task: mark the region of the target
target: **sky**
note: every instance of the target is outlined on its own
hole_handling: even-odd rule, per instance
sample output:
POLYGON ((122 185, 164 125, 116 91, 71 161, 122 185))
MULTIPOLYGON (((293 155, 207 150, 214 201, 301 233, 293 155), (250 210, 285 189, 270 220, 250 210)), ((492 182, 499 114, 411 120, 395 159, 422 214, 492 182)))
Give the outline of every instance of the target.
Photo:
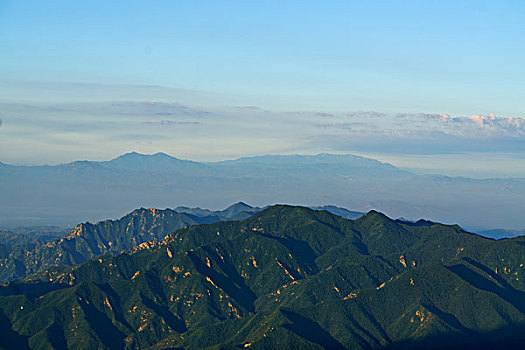
POLYGON ((261 154, 305 153, 352 153, 366 155, 420 171, 479 177, 490 176, 523 176, 525 153, 525 84, 525 3, 521 1, 206 1, 3 1, 0 7, 0 161, 13 164, 53 164, 81 159, 108 159, 131 150, 153 153, 161 151, 183 158, 207 161, 261 154))

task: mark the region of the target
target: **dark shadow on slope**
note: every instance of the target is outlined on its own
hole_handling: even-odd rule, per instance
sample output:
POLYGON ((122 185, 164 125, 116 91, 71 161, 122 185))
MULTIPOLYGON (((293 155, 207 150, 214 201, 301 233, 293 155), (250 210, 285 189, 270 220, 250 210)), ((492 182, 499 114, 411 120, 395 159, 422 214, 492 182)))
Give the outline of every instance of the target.
MULTIPOLYGON (((75 249, 77 248, 72 248, 74 249, 70 249, 67 253, 67 261, 59 265, 62 266, 72 266, 84 263, 95 255, 91 254, 87 257, 82 254, 75 249)), ((41 271, 55 265, 51 264, 53 265, 44 268, 39 270, 41 271)))
POLYGON ((444 349, 449 350, 489 350, 512 349, 525 349, 525 324, 512 325, 488 332, 472 332, 468 334, 457 332, 441 332, 421 339, 413 340, 405 340, 396 342, 390 346, 382 348, 390 350, 440 350, 444 349))
POLYGON ((373 335, 366 329, 360 325, 357 321, 351 314, 347 314, 346 317, 350 322, 355 329, 347 328, 350 333, 356 338, 361 345, 362 348, 370 348, 370 342, 374 342, 376 348, 377 347, 381 346, 381 342, 373 335), (362 336, 357 333, 357 330, 369 339, 367 340, 362 336))
POLYGON ((391 343, 392 341, 385 330, 381 325, 379 321, 374 317, 372 313, 367 310, 361 304, 359 307, 362 313, 366 316, 369 321, 376 329, 381 335, 382 336, 384 341, 388 343, 391 343))
POLYGON ((486 278, 462 264, 449 266, 448 269, 462 279, 475 287, 482 290, 493 293, 497 295, 512 305, 523 314, 525 314, 525 293, 511 288, 510 287, 504 288, 499 286, 494 282, 486 278))
POLYGON ((275 240, 286 247, 291 253, 295 258, 299 257, 301 261, 305 263, 308 268, 310 273, 317 273, 319 269, 315 261, 317 256, 313 250, 308 243, 308 242, 287 237, 280 237, 267 234, 259 233, 263 237, 275 240))
POLYGON ((24 282, 19 280, 5 284, 0 287, 0 296, 24 295, 30 298, 43 295, 52 291, 56 290, 71 287, 65 283, 43 282, 24 282))
POLYGON ((367 245, 362 242, 358 241, 354 241, 350 243, 357 249, 360 254, 365 255, 370 255, 367 245))
POLYGON ((452 314, 443 311, 433 305, 425 303, 421 305, 445 322, 451 327, 465 334, 472 334, 473 331, 462 325, 460 321, 452 314))
MULTIPOLYGON (((249 312, 255 312, 255 308, 254 304, 256 296, 253 292, 244 282, 244 280, 230 264, 223 263, 220 259, 215 259, 214 263, 218 264, 221 269, 226 275, 225 276, 208 267, 196 256, 193 251, 188 252, 188 256, 192 261, 199 273, 212 279, 215 284, 226 292, 231 297, 249 312)), ((211 251, 206 253, 212 255, 211 251)))
POLYGON ((168 307, 161 305, 157 304, 152 300, 148 298, 141 294, 142 301, 144 305, 151 309, 159 316, 165 321, 168 326, 177 332, 180 333, 187 331, 186 325, 183 320, 171 313, 168 307))
POLYGON ((345 349, 345 347, 338 341, 334 338, 317 323, 310 319, 290 311, 282 309, 280 310, 291 323, 283 324, 282 326, 301 337, 318 344, 327 349, 345 349))
MULTIPOLYGON (((93 236, 94 236, 98 239, 104 248, 100 249, 97 241, 97 249, 99 253, 95 253, 94 255, 106 254, 110 252, 112 248, 108 245, 108 241, 103 235, 99 229, 94 229, 93 232, 93 236), (108 247, 110 248, 105 248, 108 247)), ((115 238, 117 238, 122 235, 119 228, 115 229, 117 230, 109 229, 108 231, 113 233, 115 238)))
POLYGON ((47 338, 55 350, 56 349, 68 349, 67 342, 65 338, 64 331, 64 327, 54 322, 51 326, 46 329, 46 332, 47 338))
POLYGON ((4 313, 3 310, 0 310, 0 349, 15 349, 20 350, 25 349, 29 349, 28 341, 28 337, 19 334, 11 328, 12 326, 8 318, 4 313))
POLYGON ((78 302, 82 308, 85 315, 85 319, 96 334, 101 343, 106 347, 110 349, 121 349, 125 347, 124 338, 127 336, 117 328, 107 316, 107 315, 98 310, 93 306, 84 300, 78 302))
POLYGON ((145 275, 148 287, 153 293, 157 295, 157 302, 146 296, 141 292, 140 294, 142 302, 165 320, 166 323, 174 330, 180 333, 185 332, 187 329, 183 320, 179 318, 179 316, 172 313, 166 305, 167 301, 162 281, 160 280, 158 275, 151 270, 148 270, 145 275))
POLYGON ((16 276, 25 276, 28 274, 26 270, 26 267, 24 262, 17 259, 14 259, 13 262, 15 266, 15 272, 16 276))
POLYGON ((122 324, 130 331, 134 331, 133 327, 131 326, 125 318, 121 306, 121 298, 110 285, 109 283, 104 283, 106 284, 97 285, 103 292, 107 294, 111 302, 113 313, 116 321, 120 322, 122 324))
POLYGON ((464 257, 463 260, 476 267, 484 272, 495 280, 504 288, 508 288, 513 289, 507 281, 503 278, 487 267, 468 257, 464 257))

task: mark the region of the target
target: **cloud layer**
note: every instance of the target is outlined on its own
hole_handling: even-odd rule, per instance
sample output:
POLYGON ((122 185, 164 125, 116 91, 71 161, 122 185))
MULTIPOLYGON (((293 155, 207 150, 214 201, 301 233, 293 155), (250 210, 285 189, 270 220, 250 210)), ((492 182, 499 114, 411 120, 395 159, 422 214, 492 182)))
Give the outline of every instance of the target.
POLYGON ((477 135, 494 136, 521 136, 525 135, 525 117, 507 116, 495 116, 494 114, 482 115, 476 115, 452 117, 449 114, 442 114, 425 115, 442 123, 452 129, 462 130, 477 131, 477 135))
POLYGON ((385 113, 374 111, 345 111, 341 112, 315 111, 274 111, 254 106, 212 107, 201 105, 143 100, 129 101, 67 103, 0 103, 2 126, 0 130, 0 161, 19 164, 57 163, 80 159, 107 159, 132 150, 148 153, 162 151, 184 158, 199 160, 217 160, 250 155, 323 152, 380 154, 456 154, 466 152, 494 152, 507 153, 519 158, 525 155, 525 117, 518 116, 474 115, 453 115, 442 113, 385 113))

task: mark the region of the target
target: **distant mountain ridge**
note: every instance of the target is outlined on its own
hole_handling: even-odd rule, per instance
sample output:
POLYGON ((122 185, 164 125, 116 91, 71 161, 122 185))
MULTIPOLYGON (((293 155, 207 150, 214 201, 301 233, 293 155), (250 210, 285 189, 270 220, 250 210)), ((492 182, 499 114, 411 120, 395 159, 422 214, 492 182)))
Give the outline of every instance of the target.
POLYGON ((0 286, 0 321, 2 328, 1 347, 104 348, 266 349, 271 348, 329 349, 444 349, 519 348, 525 339, 525 282, 523 262, 525 251, 525 237, 495 241, 471 234, 458 227, 423 220, 414 223, 394 220, 374 210, 355 220, 348 220, 326 212, 300 207, 278 205, 266 208, 241 221, 226 221, 183 228, 175 231, 159 241, 145 243, 116 256, 102 256, 72 267, 56 267, 0 286))
POLYGON ((494 229, 490 230, 482 231, 478 234, 480 234, 486 237, 497 239, 511 238, 519 236, 524 236, 525 234, 525 229, 521 230, 513 230, 497 229, 494 229))
POLYGON ((212 216, 216 216, 224 219, 224 220, 236 218, 239 219, 248 217, 263 209, 258 207, 253 207, 243 202, 238 202, 221 211, 214 211, 207 209, 196 208, 192 208, 180 206, 173 210, 180 213, 186 213, 194 215, 200 217, 212 216))
POLYGON ((11 248, 18 245, 26 244, 44 244, 61 236, 67 231, 62 228, 52 226, 50 227, 22 227, 11 230, 0 230, 0 246, 5 246, 11 248))
POLYGON ((0 227, 45 224, 68 226, 95 218, 102 220, 109 217, 118 217, 138 207, 176 207, 182 205, 221 208, 241 198, 258 206, 274 203, 300 204, 309 206, 324 203, 330 203, 360 212, 366 212, 373 209, 387 213, 391 217, 402 216, 414 221, 422 217, 441 222, 458 223, 476 232, 498 227, 509 229, 525 227, 525 218, 521 213, 525 205, 525 179, 475 179, 430 175, 417 175, 369 158, 346 154, 290 155, 246 157, 235 160, 203 163, 183 160, 161 153, 146 155, 132 152, 108 161, 82 161, 54 166, 0 166, 0 227))
POLYGON ((151 155, 145 155, 134 152, 130 152, 108 161, 98 163, 98 164, 109 167, 130 170, 166 171, 171 171, 180 169, 181 167, 200 168, 206 168, 206 165, 188 160, 183 160, 173 157, 161 152, 151 155))
POLYGON ((342 208, 331 205, 326 205, 324 206, 314 206, 310 207, 311 209, 318 210, 324 210, 336 215, 340 216, 346 219, 350 219, 353 220, 358 218, 364 215, 365 213, 353 211, 351 211, 345 208, 342 208))

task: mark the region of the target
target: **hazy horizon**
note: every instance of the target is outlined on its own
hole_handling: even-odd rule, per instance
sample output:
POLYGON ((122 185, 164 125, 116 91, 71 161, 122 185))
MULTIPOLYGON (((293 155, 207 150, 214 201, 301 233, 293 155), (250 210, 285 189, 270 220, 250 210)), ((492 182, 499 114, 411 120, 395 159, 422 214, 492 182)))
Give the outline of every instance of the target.
MULTIPOLYGON (((81 160, 104 161, 132 151, 147 154, 162 152, 181 159, 206 162, 265 155, 314 154, 351 154, 375 159, 418 174, 435 174, 476 179, 499 179, 503 181, 452 181, 454 185, 429 177, 417 176, 421 190, 414 190, 407 181, 400 193, 395 182, 382 185, 365 181, 362 188, 340 182, 329 203, 367 206, 370 202, 396 213, 404 210, 449 220, 454 212, 469 212, 469 224, 475 221, 476 210, 484 210, 484 222, 499 214, 498 224, 512 221, 525 204, 521 181, 525 176, 525 66, 521 62, 525 52, 525 3, 518 1, 442 1, 438 2, 396 1, 365 3, 356 1, 312 2, 173 2, 161 1, 146 5, 141 1, 88 3, 55 1, 7 1, 0 3, 0 41, 4 49, 0 54, 0 162, 16 165, 53 165, 81 160), (413 191, 426 191, 427 197, 409 198, 413 191), (393 202, 404 196, 403 204, 393 202)), ((265 193, 252 182, 241 188, 260 200, 277 201, 281 193, 269 191, 276 182, 284 183, 278 172, 260 180, 269 186, 265 193)), ((302 187, 286 194, 304 204, 325 197, 306 196, 302 187)), ((2 199, 8 211, 26 184, 2 199)), ((227 191, 206 202, 212 207, 228 201, 227 191)), ((51 191, 37 208, 53 211, 51 191)), ((147 201, 162 206, 164 192, 159 189, 158 196, 147 201)), ((332 180, 351 179, 352 173, 337 173, 332 180)), ((186 199, 190 202, 192 188, 187 188, 186 199)), ((316 186, 330 188, 317 179, 316 186)))
MULTIPOLYGON (((360 111, 332 112, 325 110, 298 111, 265 109, 254 105, 218 105, 209 97, 202 97, 199 104, 190 97, 198 94, 193 92, 178 99, 164 95, 165 100, 142 99, 120 96, 121 100, 106 101, 95 95, 93 101, 71 102, 0 100, 2 111, 0 118, 0 162, 18 165, 50 165, 81 160, 106 160, 131 151, 148 154, 164 152, 180 158, 206 162, 269 154, 309 154, 326 153, 359 155, 391 163, 396 166, 418 172, 478 178, 505 177, 522 177, 525 172, 525 118, 488 115, 449 115, 444 113, 360 111)), ((98 85, 82 85, 79 92, 75 87, 67 89, 68 84, 56 83, 55 89, 80 96, 101 90, 98 85)), ((123 92, 137 92, 126 86, 123 92)), ((154 97, 138 91, 138 96, 154 97)), ((54 90, 43 89, 54 95, 54 90)))
POLYGON ((177 155, 162 151, 150 153, 142 153, 135 150, 129 150, 128 152, 117 154, 108 158, 88 159, 72 159, 59 162, 47 162, 42 160, 38 163, 11 163, 0 160, 0 163, 17 166, 53 166, 67 164, 79 161, 101 162, 113 160, 123 155, 131 153, 136 153, 142 155, 149 156, 161 153, 177 159, 201 163, 213 163, 244 158, 249 158, 269 156, 313 156, 325 154, 344 155, 353 155, 365 158, 373 159, 419 175, 438 175, 454 177, 469 177, 475 179, 510 178, 525 178, 525 164, 514 164, 511 172, 505 176, 501 176, 501 173, 493 169, 495 163, 500 163, 503 161, 508 161, 512 162, 513 158, 507 159, 502 159, 502 155, 488 153, 470 154, 461 154, 439 155, 432 157, 428 163, 424 163, 430 168, 423 168, 413 165, 418 165, 422 155, 413 156, 409 155, 383 154, 373 154, 356 152, 350 153, 341 152, 301 153, 286 153, 272 154, 268 153, 256 155, 233 156, 222 158, 207 159, 206 157, 193 159, 181 157, 177 155), (450 168, 446 169, 440 166, 442 162, 452 162, 450 161, 462 164, 454 168, 450 168), (485 157, 485 168, 482 163, 476 163, 476 160, 471 160, 472 156, 479 157, 485 157))

